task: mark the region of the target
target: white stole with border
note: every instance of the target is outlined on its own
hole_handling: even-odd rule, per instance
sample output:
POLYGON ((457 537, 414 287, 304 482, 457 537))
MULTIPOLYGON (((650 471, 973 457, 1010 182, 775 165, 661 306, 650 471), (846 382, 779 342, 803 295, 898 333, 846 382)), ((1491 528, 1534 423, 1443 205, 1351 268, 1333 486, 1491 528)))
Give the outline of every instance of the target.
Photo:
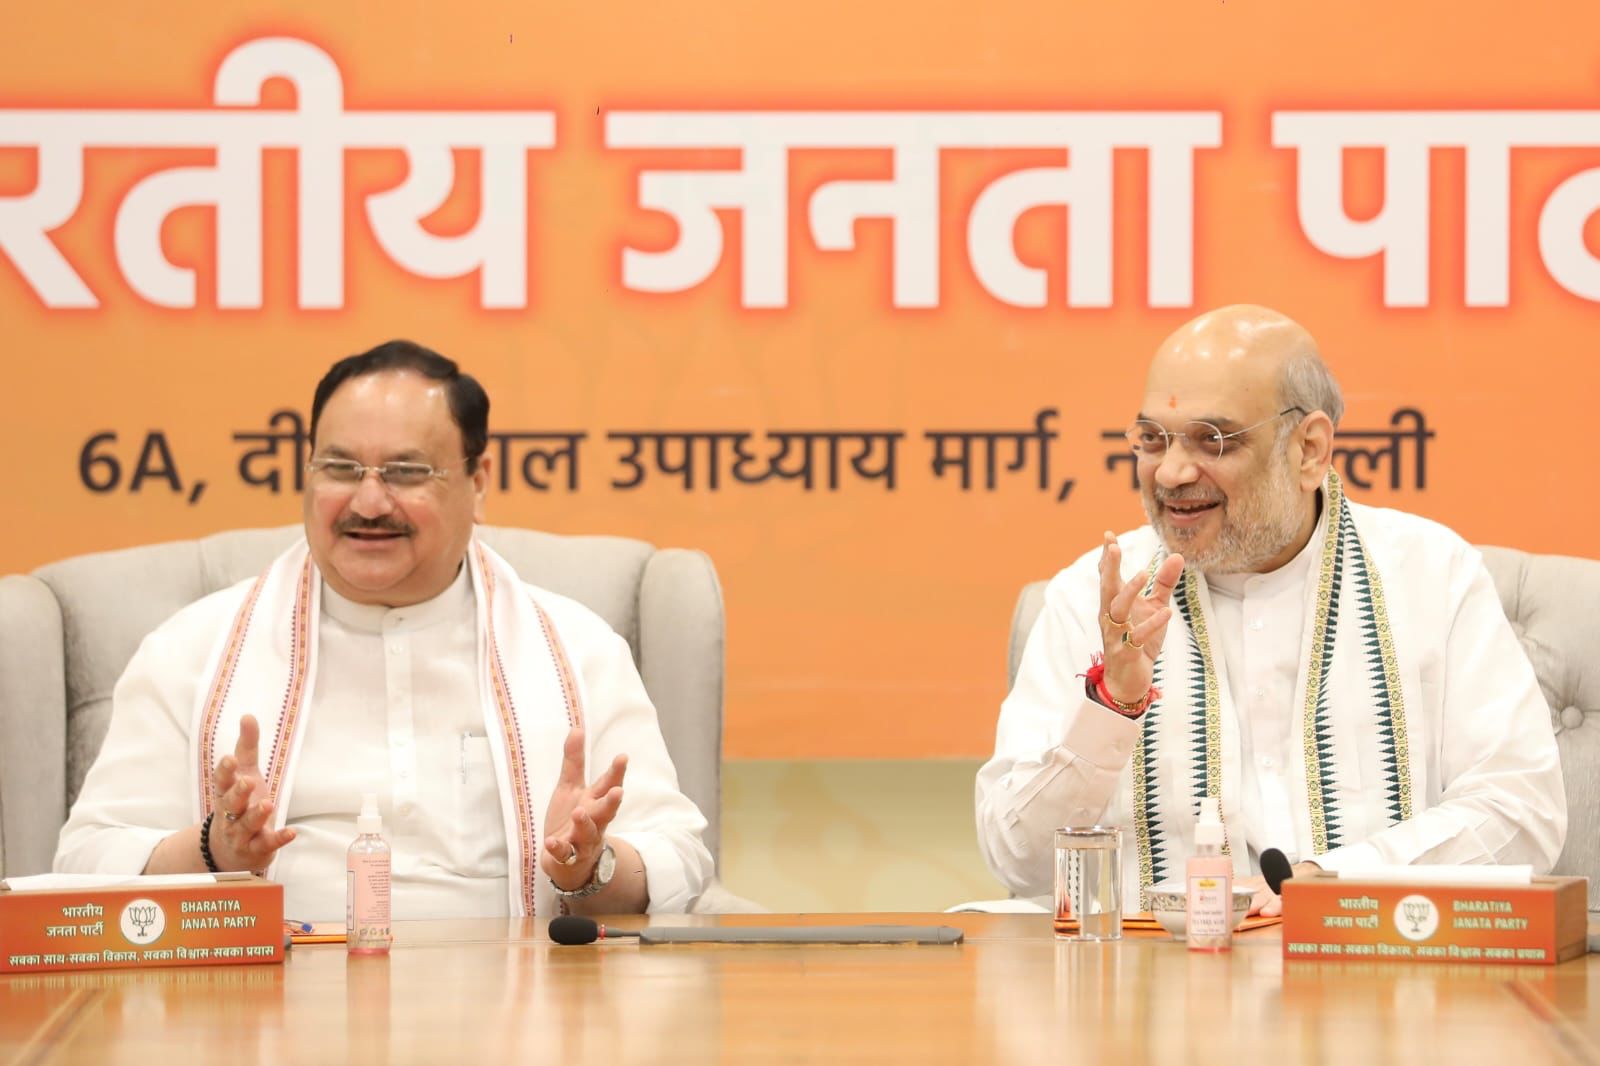
MULTIPOLYGON (((499 788, 507 847, 510 914, 521 918, 554 911, 553 887, 539 869, 540 824, 559 776, 564 742, 571 727, 582 723, 583 692, 550 616, 508 562, 473 538, 466 557, 475 596, 479 695, 499 788)), ((283 553, 256 579, 230 625, 210 654, 193 719, 190 761, 196 822, 212 812, 214 801, 210 784, 213 766, 234 746, 243 714, 252 714, 260 721, 260 766, 274 810, 272 824, 279 829, 286 823, 300 747, 316 681, 321 576, 303 539, 283 553)))

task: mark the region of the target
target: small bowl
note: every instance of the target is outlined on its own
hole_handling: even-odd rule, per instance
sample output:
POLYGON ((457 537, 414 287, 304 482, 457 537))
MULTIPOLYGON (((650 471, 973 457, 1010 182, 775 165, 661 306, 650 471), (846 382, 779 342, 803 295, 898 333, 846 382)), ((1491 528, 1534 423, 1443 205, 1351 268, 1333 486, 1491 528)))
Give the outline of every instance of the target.
MULTIPOLYGON (((1150 906, 1154 917, 1173 938, 1179 940, 1185 939, 1187 918, 1187 888, 1183 882, 1170 881, 1154 886, 1149 893, 1150 906)), ((1237 929, 1247 916, 1254 893, 1252 889, 1236 887, 1232 889, 1233 911, 1233 928, 1237 929)))

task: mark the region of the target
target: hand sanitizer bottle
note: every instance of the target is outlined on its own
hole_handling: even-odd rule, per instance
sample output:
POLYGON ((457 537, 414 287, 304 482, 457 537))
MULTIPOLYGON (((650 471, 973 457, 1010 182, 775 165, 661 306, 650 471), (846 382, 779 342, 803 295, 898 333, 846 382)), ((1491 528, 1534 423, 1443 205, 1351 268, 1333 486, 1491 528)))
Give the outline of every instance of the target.
POLYGON ((1222 853, 1224 830, 1219 814, 1217 798, 1206 798, 1201 800, 1201 817, 1196 829, 1194 854, 1188 859, 1186 871, 1187 889, 1187 945, 1189 950, 1217 952, 1230 950, 1233 912, 1232 901, 1232 864, 1230 858, 1222 853))
POLYGON ((391 866, 390 847, 381 835, 382 827, 375 794, 364 794, 361 813, 357 820, 358 836, 347 852, 347 949, 350 954, 363 955, 388 954, 391 942, 390 920, 391 866))

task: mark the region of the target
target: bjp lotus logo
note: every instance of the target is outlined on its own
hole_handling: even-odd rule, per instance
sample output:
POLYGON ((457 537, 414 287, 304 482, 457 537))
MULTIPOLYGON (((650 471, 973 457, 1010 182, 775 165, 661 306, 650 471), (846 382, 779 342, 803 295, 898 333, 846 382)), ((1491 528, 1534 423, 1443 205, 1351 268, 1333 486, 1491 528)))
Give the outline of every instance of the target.
POLYGON ((165 916, 162 908, 156 901, 146 898, 132 900, 123 908, 119 923, 122 934, 131 943, 137 945, 148 945, 161 937, 165 928, 165 916))
POLYGON ((1438 928, 1439 912, 1432 900, 1422 895, 1415 894, 1404 897, 1396 906, 1393 915, 1394 925, 1401 935, 1410 941, 1422 941, 1431 937, 1438 928))

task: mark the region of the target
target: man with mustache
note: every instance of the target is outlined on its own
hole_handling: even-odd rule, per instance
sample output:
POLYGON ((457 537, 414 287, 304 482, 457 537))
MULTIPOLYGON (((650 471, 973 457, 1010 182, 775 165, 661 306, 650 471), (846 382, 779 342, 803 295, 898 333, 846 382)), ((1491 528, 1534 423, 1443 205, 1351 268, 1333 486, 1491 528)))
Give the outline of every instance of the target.
POLYGON ((493 468, 486 450, 489 401, 481 386, 445 357, 403 340, 337 362, 316 387, 303 509, 305 536, 259 576, 186 607, 146 639, 116 687, 109 733, 61 834, 55 867, 64 872, 156 873, 262 869, 284 884, 286 913, 309 920, 337 919, 345 912, 345 860, 363 793, 375 793, 393 851, 393 913, 400 918, 551 915, 558 907, 595 912, 687 910, 711 875, 702 814, 682 793, 628 645, 597 616, 572 600, 530 586, 474 536, 493 468))
POLYGON ((1199 316, 1166 339, 1151 362, 1141 408, 1128 432, 1149 525, 1104 542, 1052 579, 998 723, 995 755, 978 773, 976 793, 980 846, 994 875, 1018 896, 1051 891, 1054 828, 1097 823, 1132 827, 1124 848, 1125 904, 1142 911, 1151 885, 1183 876, 1202 797, 1219 798, 1237 883, 1258 888, 1255 909, 1273 913, 1281 905, 1259 878, 1259 853, 1274 847, 1302 865, 1350 872, 1383 863, 1526 863, 1546 873, 1560 854, 1566 827, 1566 799, 1547 705, 1477 552, 1453 532, 1423 518, 1349 501, 1330 461, 1343 398, 1309 333, 1288 318, 1261 307, 1233 306, 1199 316))

